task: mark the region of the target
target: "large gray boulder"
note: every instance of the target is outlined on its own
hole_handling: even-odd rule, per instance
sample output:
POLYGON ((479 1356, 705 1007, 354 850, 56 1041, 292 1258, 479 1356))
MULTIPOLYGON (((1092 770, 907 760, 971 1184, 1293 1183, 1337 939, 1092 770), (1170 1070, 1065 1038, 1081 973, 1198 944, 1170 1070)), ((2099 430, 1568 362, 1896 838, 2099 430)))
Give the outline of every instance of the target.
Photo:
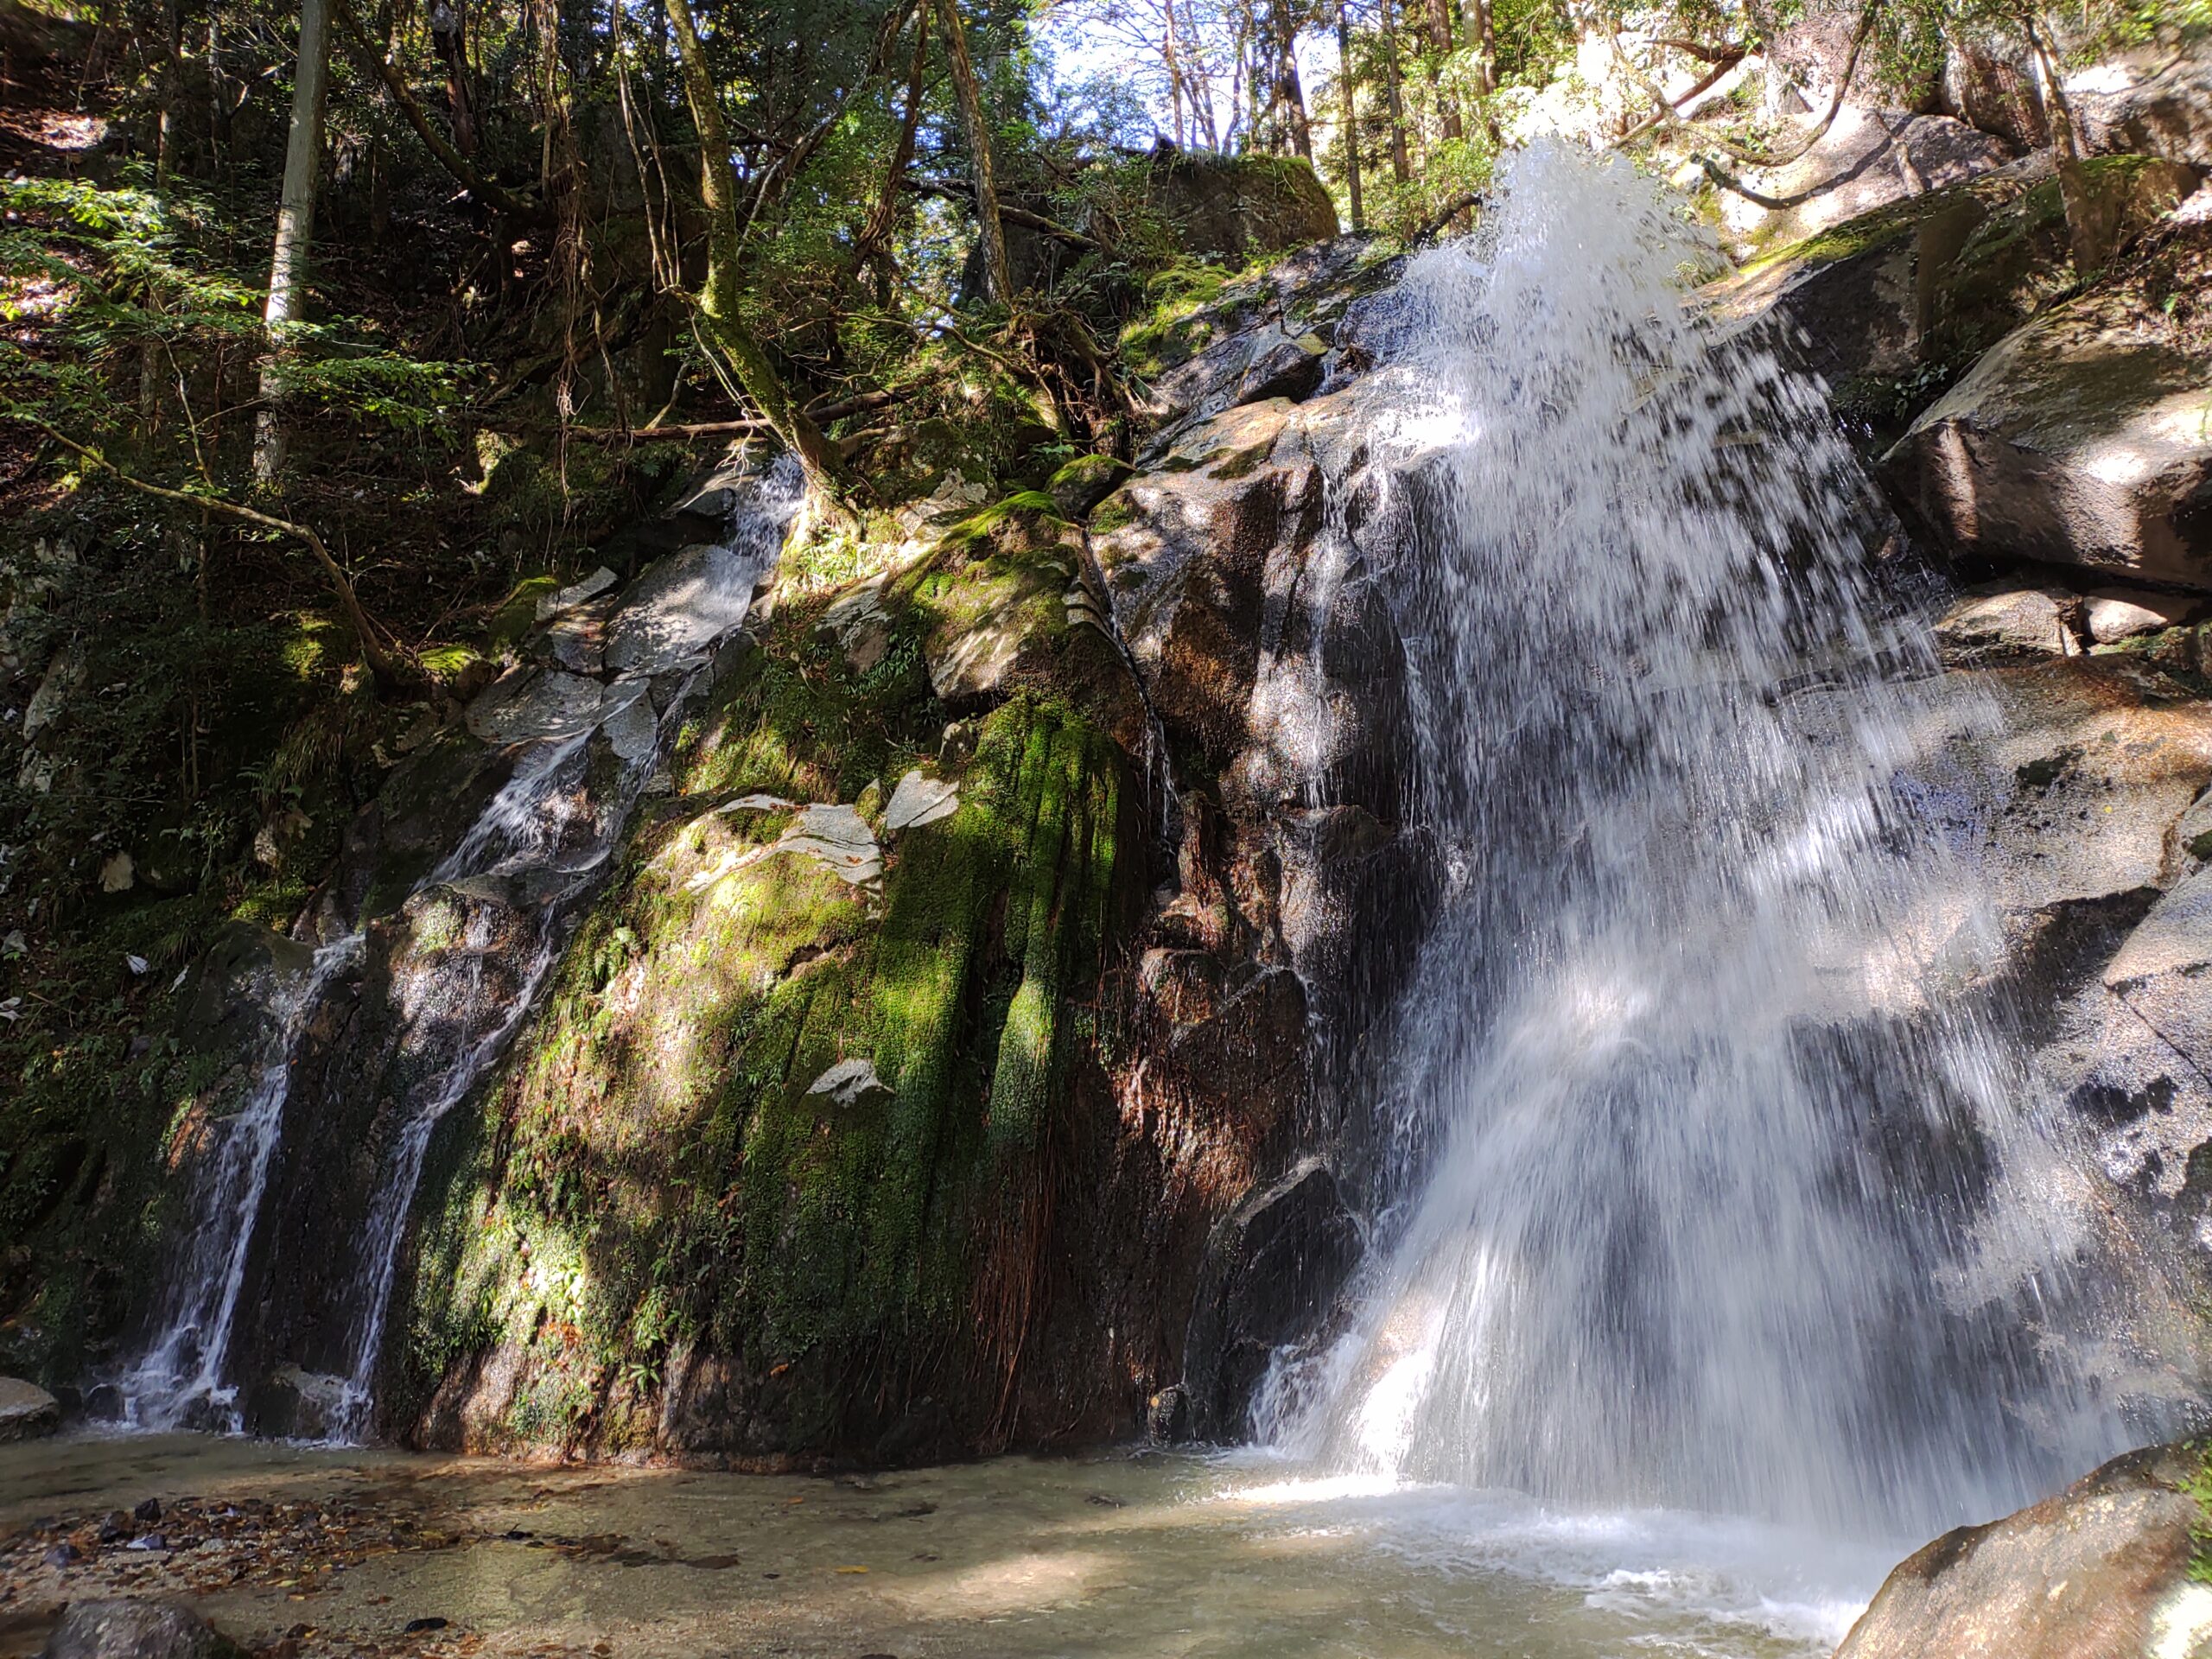
POLYGON ((1339 228, 1334 202, 1310 165, 1301 161, 1253 154, 1234 156, 1190 154, 1163 149, 1154 156, 1147 181, 1147 203, 1173 225, 1179 246, 1188 254, 1213 255, 1239 264, 1261 254, 1295 248, 1335 237, 1339 228))
POLYGON ((60 1408, 54 1396, 21 1378, 0 1377, 0 1443, 38 1438, 55 1433, 60 1424, 60 1408))
POLYGON ((1999 343, 1960 383, 1918 418, 1882 462, 1895 491, 1953 552, 1961 556, 2087 566, 2202 590, 2212 590, 2212 424, 2205 418, 2212 361, 2177 334, 2144 295, 2123 288, 2086 295, 2039 316, 1999 343))
POLYGON ((1959 1528, 1929 1544, 1896 1568, 1837 1651, 1835 1659, 2187 1659, 2212 1644, 2212 1592, 2193 1572, 2209 1517, 2195 1492, 2206 1478, 2203 1454, 2181 1446, 2129 1453, 2104 1465, 2065 1492, 1985 1526, 1959 1528))
MULTIPOLYGON (((1797 342, 1806 366, 1827 378, 1846 417, 1891 439, 1963 365, 2077 284, 2063 201, 2050 156, 2043 152, 1958 182, 1894 200, 1765 255, 1703 291, 1717 316, 1728 321, 1771 316, 1797 342)), ((2093 157, 2084 167, 2081 183, 2101 219, 2123 244, 2156 222, 2196 185, 2196 172, 2178 164, 2134 155, 2093 157)))
POLYGON ((2212 57, 2199 48, 2181 54, 2170 48, 2156 48, 2090 73, 2098 84, 2094 89, 2077 92, 2074 99, 2088 149, 2094 152, 2127 152, 2153 156, 2202 167, 2212 167, 2212 57))
POLYGON ((245 1659, 242 1650, 183 1604, 173 1601, 118 1598, 79 1601, 70 1604, 42 1651, 42 1659, 245 1659))

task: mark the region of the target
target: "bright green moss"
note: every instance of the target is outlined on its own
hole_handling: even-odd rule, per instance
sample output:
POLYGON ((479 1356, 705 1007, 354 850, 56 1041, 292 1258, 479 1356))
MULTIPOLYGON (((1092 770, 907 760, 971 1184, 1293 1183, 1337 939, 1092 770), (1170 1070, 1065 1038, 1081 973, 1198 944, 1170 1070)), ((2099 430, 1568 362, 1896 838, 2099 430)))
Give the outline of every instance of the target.
POLYGON ((838 1445, 868 1427, 836 1414, 897 1392, 891 1381, 925 1363, 943 1371, 948 1393, 979 1354, 977 1239, 1009 1160, 1033 1156, 1084 1033, 1068 1011, 1093 995, 1113 893, 1122 755, 1093 719, 1064 702, 1022 691, 980 715, 972 755, 944 773, 961 791, 952 815, 890 836, 880 887, 853 888, 810 857, 767 851, 792 818, 790 809, 714 810, 754 794, 848 804, 931 759, 947 720, 920 658, 922 640, 981 626, 1067 629, 1058 594, 1074 573, 1050 541, 1028 551, 963 556, 959 543, 885 587, 872 613, 841 633, 813 607, 787 607, 757 653, 728 679, 676 758, 677 798, 634 837, 626 864, 569 948, 545 1012, 519 1049, 503 1093, 437 1153, 438 1209, 424 1225, 405 1384, 417 1408, 463 1358, 499 1345, 524 1351, 527 1379, 492 1437, 537 1445, 588 1431, 607 1449, 652 1433, 652 1413, 578 1413, 574 1379, 652 1379, 678 1343, 736 1357, 774 1407, 771 1438, 794 1446, 838 1445), (839 1094, 815 1084, 848 1060, 867 1061, 879 1085, 839 1094), (862 669, 850 644, 861 627, 881 630, 882 653, 862 669))

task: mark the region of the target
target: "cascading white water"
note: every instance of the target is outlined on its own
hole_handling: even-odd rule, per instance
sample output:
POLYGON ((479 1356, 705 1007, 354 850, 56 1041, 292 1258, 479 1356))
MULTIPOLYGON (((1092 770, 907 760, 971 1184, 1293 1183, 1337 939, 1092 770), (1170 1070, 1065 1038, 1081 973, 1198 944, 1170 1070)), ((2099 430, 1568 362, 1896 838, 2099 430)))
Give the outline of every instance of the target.
MULTIPOLYGON (((365 1436, 410 1214, 437 1126, 503 1057, 529 1015, 568 935, 568 925, 616 848, 674 722, 717 645, 743 622, 757 584, 772 567, 804 494, 798 466, 785 457, 734 488, 726 543, 691 548, 632 594, 612 621, 608 681, 590 716, 520 744, 511 776, 445 856, 412 887, 408 908, 448 894, 467 912, 458 937, 395 963, 390 988, 401 1048, 412 1067, 429 1069, 383 1156, 340 1310, 346 1316, 345 1361, 326 1429, 340 1440, 365 1436)), ((320 951, 305 984, 289 993, 270 1057, 243 1109, 224 1124, 192 1205, 194 1219, 160 1305, 157 1336, 120 1383, 133 1425, 163 1429, 184 1422, 237 1429, 232 1336, 277 1149, 295 1098, 294 1077, 306 1023, 334 980, 359 966, 364 939, 358 932, 320 951)))
POLYGON ((1786 371, 1766 340, 1703 325, 1685 295, 1712 250, 1674 202, 1627 165, 1541 145, 1514 160, 1483 237, 1417 257, 1405 276, 1391 360, 1369 382, 1363 422, 1426 526, 1412 653, 1423 697, 1421 813, 1452 848, 1452 895, 1402 1023, 1399 1198, 1342 1338, 1272 1378, 1262 1413, 1278 1444, 1343 1470, 1516 1490, 1567 1505, 1656 1505, 1767 1516, 1850 1532, 1907 1531, 1999 1510, 2125 1444, 2127 1426, 2054 1338, 2088 1291, 2064 1266, 2078 1242, 2032 1190, 2043 1154, 2020 1058, 2001 1026, 1957 991, 1987 963, 1996 930, 1972 869, 1916 819, 1893 775, 1933 661, 1916 624, 1889 619, 1867 573, 1873 513, 1815 386, 1786 371))
MULTIPOLYGON (((497 946, 494 910, 472 912, 451 958, 421 964, 397 987, 403 1020, 418 1019, 428 1004, 457 1019, 466 1034, 429 1097, 403 1125, 381 1173, 359 1248, 346 1363, 336 1427, 341 1439, 360 1439, 372 1427, 373 1382, 408 1218, 434 1134, 441 1122, 504 1053, 531 1009, 558 951, 563 901, 585 887, 612 850, 613 834, 590 834, 582 856, 558 856, 559 874, 524 924, 533 934, 519 984, 494 995, 485 984, 486 962, 497 946)), ((467 836, 424 882, 427 887, 550 870, 587 805, 581 779, 589 734, 541 741, 490 803, 467 836)), ((608 829, 618 834, 636 791, 628 779, 608 829)))
POLYGON ((357 932, 320 949, 304 981, 282 993, 269 1052, 240 1109, 210 1129, 216 1145, 203 1160, 193 1209, 200 1219, 167 1280, 154 1343, 119 1384, 131 1421, 148 1429, 172 1428, 197 1411, 210 1410, 211 1421, 229 1423, 233 1394, 223 1379, 254 1224, 260 1210, 290 1090, 292 1053, 302 1020, 331 979, 357 962, 362 940, 357 932))

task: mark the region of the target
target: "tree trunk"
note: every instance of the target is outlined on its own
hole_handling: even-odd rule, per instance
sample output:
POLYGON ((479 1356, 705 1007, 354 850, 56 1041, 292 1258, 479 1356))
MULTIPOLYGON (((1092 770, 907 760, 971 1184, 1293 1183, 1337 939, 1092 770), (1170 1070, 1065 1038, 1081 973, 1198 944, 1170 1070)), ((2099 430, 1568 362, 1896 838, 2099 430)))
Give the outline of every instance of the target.
POLYGON ((1361 161, 1358 138, 1348 0, 1338 0, 1337 24, 1339 49, 1338 79, 1341 110, 1340 122, 1344 149, 1351 231, 1357 235, 1365 230, 1362 191, 1361 161))
POLYGON ((1476 91, 1478 96, 1487 97, 1497 90, 1494 23, 1491 0, 1464 0, 1462 13, 1463 39, 1475 49, 1477 69, 1476 91))
POLYGON ((1012 308, 1016 298, 998 200, 988 127, 978 83, 956 0, 938 0, 939 14, 945 30, 949 60, 970 149, 976 208, 988 280, 994 296, 1012 308))
POLYGON ((1380 16, 1383 48, 1388 108, 1390 125, 1392 168, 1395 181, 1402 186, 1408 181, 1410 172, 1402 99, 1402 75, 1392 0, 1380 0, 1380 16))
POLYGON ((468 86, 466 46, 466 16, 461 0, 434 0, 429 19, 434 50, 446 67, 449 111, 455 149, 464 157, 473 157, 477 147, 476 126, 468 86))
POLYGON ((789 397, 770 359, 743 322, 740 304, 742 243, 731 169, 731 150, 715 86, 686 0, 670 0, 667 15, 677 42, 687 94, 701 140, 701 197, 707 223, 707 271, 697 302, 701 318, 732 365, 745 392, 818 484, 832 486, 842 478, 842 461, 813 421, 789 397))
MULTIPOLYGON (((1221 137, 1216 118, 1211 86, 1211 75, 1207 72, 1205 58, 1201 54, 1191 59, 1196 69, 1189 77, 1194 108, 1194 141, 1199 130, 1203 131, 1207 149, 1217 151, 1221 149, 1221 137)), ((1180 37, 1193 42, 1201 41, 1187 0, 1180 37)), ((1177 0, 1166 0, 1172 13, 1177 0)))
POLYGON ((254 457, 256 477, 264 484, 272 483, 282 470, 285 453, 282 407, 285 337, 302 308, 320 164, 328 56, 328 0, 302 0, 296 73, 264 322, 269 352, 260 378, 261 407, 257 418, 254 457))
POLYGON ((1433 58, 1428 79, 1435 90, 1443 137, 1447 140, 1460 138, 1463 129, 1456 104, 1440 85, 1441 62, 1453 49, 1450 0, 1427 0, 1426 11, 1429 48, 1433 58))
POLYGON ((1313 160, 1310 125, 1295 57, 1295 31, 1291 22, 1287 0, 1272 0, 1271 10, 1277 54, 1277 80, 1290 143, 1296 153, 1310 165, 1313 160))
POLYGON ((1162 53, 1170 81, 1172 135, 1178 148, 1185 146, 1184 82, 1178 46, 1178 21, 1173 0, 1164 7, 1165 29, 1162 45, 1162 53))
POLYGON ((889 285, 893 268, 887 251, 898 219, 902 182, 912 162, 925 88, 930 10, 922 5, 914 13, 916 35, 907 80, 902 124, 880 196, 855 242, 849 267, 855 276, 873 262, 878 268, 878 301, 888 310, 891 302, 889 285))
POLYGON ((2090 187, 2082 157, 2074 111, 2044 31, 2031 10, 2019 14, 2034 55, 2056 156, 2056 171, 2077 278, 2085 281, 2100 272, 2113 251, 2117 234, 2117 209, 2100 202, 2090 187))

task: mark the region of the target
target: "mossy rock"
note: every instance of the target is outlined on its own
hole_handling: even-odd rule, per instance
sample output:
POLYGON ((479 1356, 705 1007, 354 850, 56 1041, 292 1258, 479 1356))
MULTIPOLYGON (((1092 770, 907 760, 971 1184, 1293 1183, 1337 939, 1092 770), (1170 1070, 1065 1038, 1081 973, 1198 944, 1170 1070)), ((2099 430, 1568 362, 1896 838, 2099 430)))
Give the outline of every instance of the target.
POLYGON ((1046 497, 1013 498, 978 514, 913 568, 780 607, 761 641, 680 735, 671 796, 647 809, 615 876, 564 953, 551 995, 480 1110, 459 1111, 433 1146, 391 1403, 430 1440, 503 1450, 571 1445, 749 1457, 870 1450, 925 1396, 950 1402, 951 1445, 988 1444, 997 1394, 976 1382, 1012 1363, 996 1313, 997 1230, 1033 1200, 1038 1161, 1079 1074, 1096 1074, 1094 1004, 1104 954, 1144 881, 1111 679, 1129 680, 1106 637, 1070 618, 1084 550, 1046 497), (850 880, 800 846, 809 810, 843 804, 880 840, 880 879, 850 880), (1010 642, 1005 673, 954 683, 937 672, 946 643, 988 628, 1010 642), (899 779, 917 771, 955 791, 952 809, 919 823, 885 812, 899 779), (941 742, 955 713, 966 715, 966 742, 941 742))

